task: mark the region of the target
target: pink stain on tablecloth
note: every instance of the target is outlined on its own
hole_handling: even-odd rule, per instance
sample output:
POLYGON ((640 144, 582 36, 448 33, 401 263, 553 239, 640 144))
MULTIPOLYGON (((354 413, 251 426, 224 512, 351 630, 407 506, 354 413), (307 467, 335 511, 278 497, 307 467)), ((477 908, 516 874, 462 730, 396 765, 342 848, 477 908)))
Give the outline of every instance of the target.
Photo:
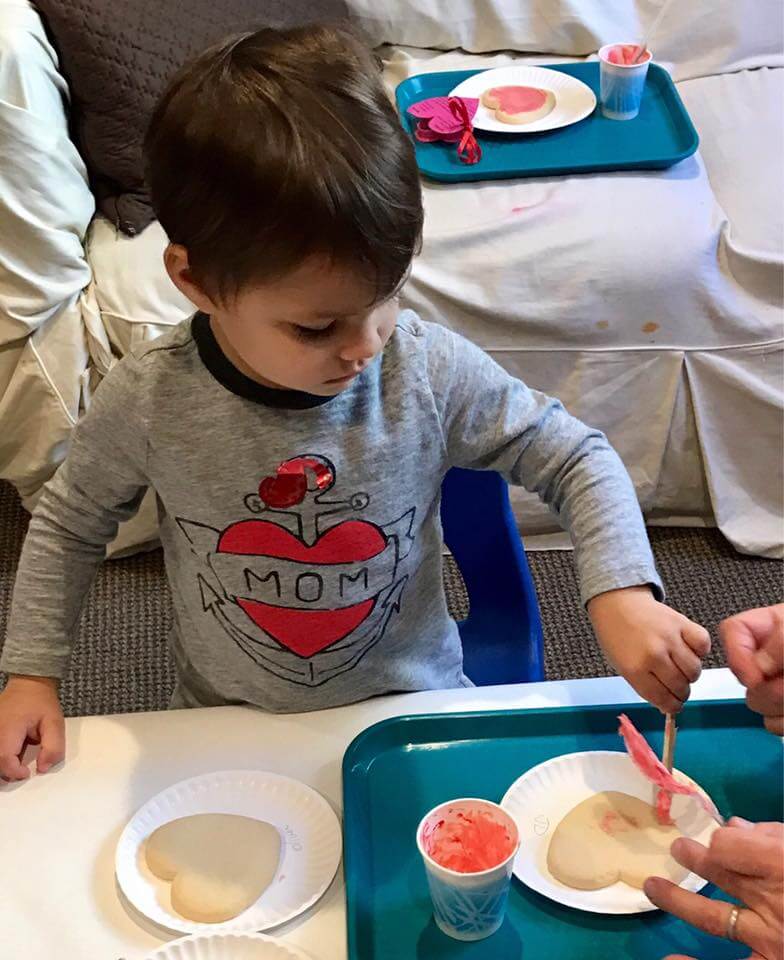
POLYGON ((491 869, 506 860, 515 849, 516 841, 505 824, 500 823, 489 810, 467 808, 453 809, 448 808, 440 818, 422 828, 422 846, 426 853, 440 866, 462 873, 473 873, 491 869))

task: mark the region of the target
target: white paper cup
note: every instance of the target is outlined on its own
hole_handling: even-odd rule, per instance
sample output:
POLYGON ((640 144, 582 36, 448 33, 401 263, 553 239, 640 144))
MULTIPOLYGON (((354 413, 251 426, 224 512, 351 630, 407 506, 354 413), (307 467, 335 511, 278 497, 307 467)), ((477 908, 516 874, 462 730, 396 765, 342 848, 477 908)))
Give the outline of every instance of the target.
POLYGON ((422 818, 416 832, 417 845, 423 860, 433 904, 435 922, 442 932, 457 940, 472 941, 483 939, 495 933, 503 923, 514 861, 520 846, 519 833, 515 820, 496 803, 479 798, 461 798, 437 805, 422 818), (491 814, 493 820, 505 826, 513 840, 513 849, 503 861, 488 869, 471 873, 460 872, 442 866, 431 857, 426 848, 426 835, 440 820, 458 813, 466 813, 480 811, 491 814))
POLYGON ((608 44, 602 47, 598 53, 600 64, 600 107, 603 115, 611 119, 620 120, 633 119, 638 115, 649 64, 652 58, 650 50, 646 51, 645 57, 641 63, 635 64, 612 63, 608 58, 611 50, 618 47, 637 46, 637 44, 626 42, 608 44))

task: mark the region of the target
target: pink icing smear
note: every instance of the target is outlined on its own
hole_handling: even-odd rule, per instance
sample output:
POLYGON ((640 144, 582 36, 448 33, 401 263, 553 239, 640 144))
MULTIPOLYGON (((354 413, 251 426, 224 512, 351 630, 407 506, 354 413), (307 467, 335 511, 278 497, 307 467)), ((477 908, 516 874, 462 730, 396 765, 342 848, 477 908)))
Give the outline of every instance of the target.
POLYGON ((515 849, 516 841, 505 824, 501 823, 487 810, 466 808, 458 809, 448 808, 442 817, 424 826, 422 833, 422 845, 426 853, 440 866, 462 873, 474 873, 493 868, 508 858, 515 849))
POLYGON ((614 836, 620 833, 629 832, 630 830, 639 826, 638 822, 634 818, 622 815, 615 811, 608 811, 602 818, 599 824, 600 829, 608 835, 614 836))
MULTIPOLYGON (((622 65, 631 65, 638 50, 638 44, 618 44, 609 49, 607 53, 607 59, 610 63, 622 65)), ((644 55, 640 58, 640 63, 644 63, 651 58, 650 51, 646 51, 644 55)))
POLYGON ((487 93, 497 99, 499 104, 498 109, 510 114, 524 113, 540 109, 544 104, 547 98, 547 92, 538 88, 518 85, 519 86, 503 86, 490 89, 487 93))
POLYGON ((664 825, 672 825, 670 811, 672 794, 688 795, 696 799, 711 817, 721 822, 722 818, 710 800, 697 788, 680 782, 670 773, 626 715, 622 714, 619 718, 620 724, 618 733, 623 737, 626 748, 634 764, 646 778, 660 788, 656 801, 656 811, 659 822, 664 825))

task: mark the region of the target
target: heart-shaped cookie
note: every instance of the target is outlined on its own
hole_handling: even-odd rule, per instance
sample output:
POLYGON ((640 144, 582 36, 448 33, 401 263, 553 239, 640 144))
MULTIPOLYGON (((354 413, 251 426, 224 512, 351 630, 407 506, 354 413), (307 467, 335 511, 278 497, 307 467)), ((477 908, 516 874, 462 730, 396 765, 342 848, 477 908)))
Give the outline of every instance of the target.
POLYGON ((620 881, 641 890, 645 879, 653 875, 662 876, 677 884, 685 878, 688 871, 675 862, 669 852, 672 842, 683 834, 674 826, 660 824, 651 805, 635 797, 614 790, 593 795, 576 806, 563 818, 554 831, 547 853, 547 865, 552 876, 569 887, 582 890, 596 890, 620 881))
POLYGON ((171 901, 173 909, 187 919, 207 923, 219 923, 236 917, 256 901, 275 878, 280 860, 281 838, 276 827, 269 823, 244 816, 221 814, 200 814, 174 820, 158 828, 147 838, 144 849, 147 865, 155 876, 171 882, 171 901))
POLYGON ((495 111, 495 119, 502 123, 515 124, 526 124, 542 118, 554 109, 556 101, 553 91, 522 85, 508 85, 489 89, 482 94, 481 101, 486 108, 495 111))

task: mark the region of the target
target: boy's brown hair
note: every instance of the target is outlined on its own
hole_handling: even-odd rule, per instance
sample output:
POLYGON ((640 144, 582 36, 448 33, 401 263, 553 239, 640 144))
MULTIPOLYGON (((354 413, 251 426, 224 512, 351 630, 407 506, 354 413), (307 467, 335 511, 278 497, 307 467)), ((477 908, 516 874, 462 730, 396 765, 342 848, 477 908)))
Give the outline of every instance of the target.
POLYGON ((147 178, 155 211, 171 242, 187 247, 193 280, 214 297, 230 297, 245 286, 280 277, 312 255, 327 255, 332 262, 361 270, 375 286, 377 300, 386 299, 399 285, 420 242, 423 214, 418 172, 412 145, 381 85, 379 65, 372 52, 349 30, 330 26, 312 26, 282 31, 267 29, 229 39, 200 54, 177 73, 154 110, 145 141, 147 178))

